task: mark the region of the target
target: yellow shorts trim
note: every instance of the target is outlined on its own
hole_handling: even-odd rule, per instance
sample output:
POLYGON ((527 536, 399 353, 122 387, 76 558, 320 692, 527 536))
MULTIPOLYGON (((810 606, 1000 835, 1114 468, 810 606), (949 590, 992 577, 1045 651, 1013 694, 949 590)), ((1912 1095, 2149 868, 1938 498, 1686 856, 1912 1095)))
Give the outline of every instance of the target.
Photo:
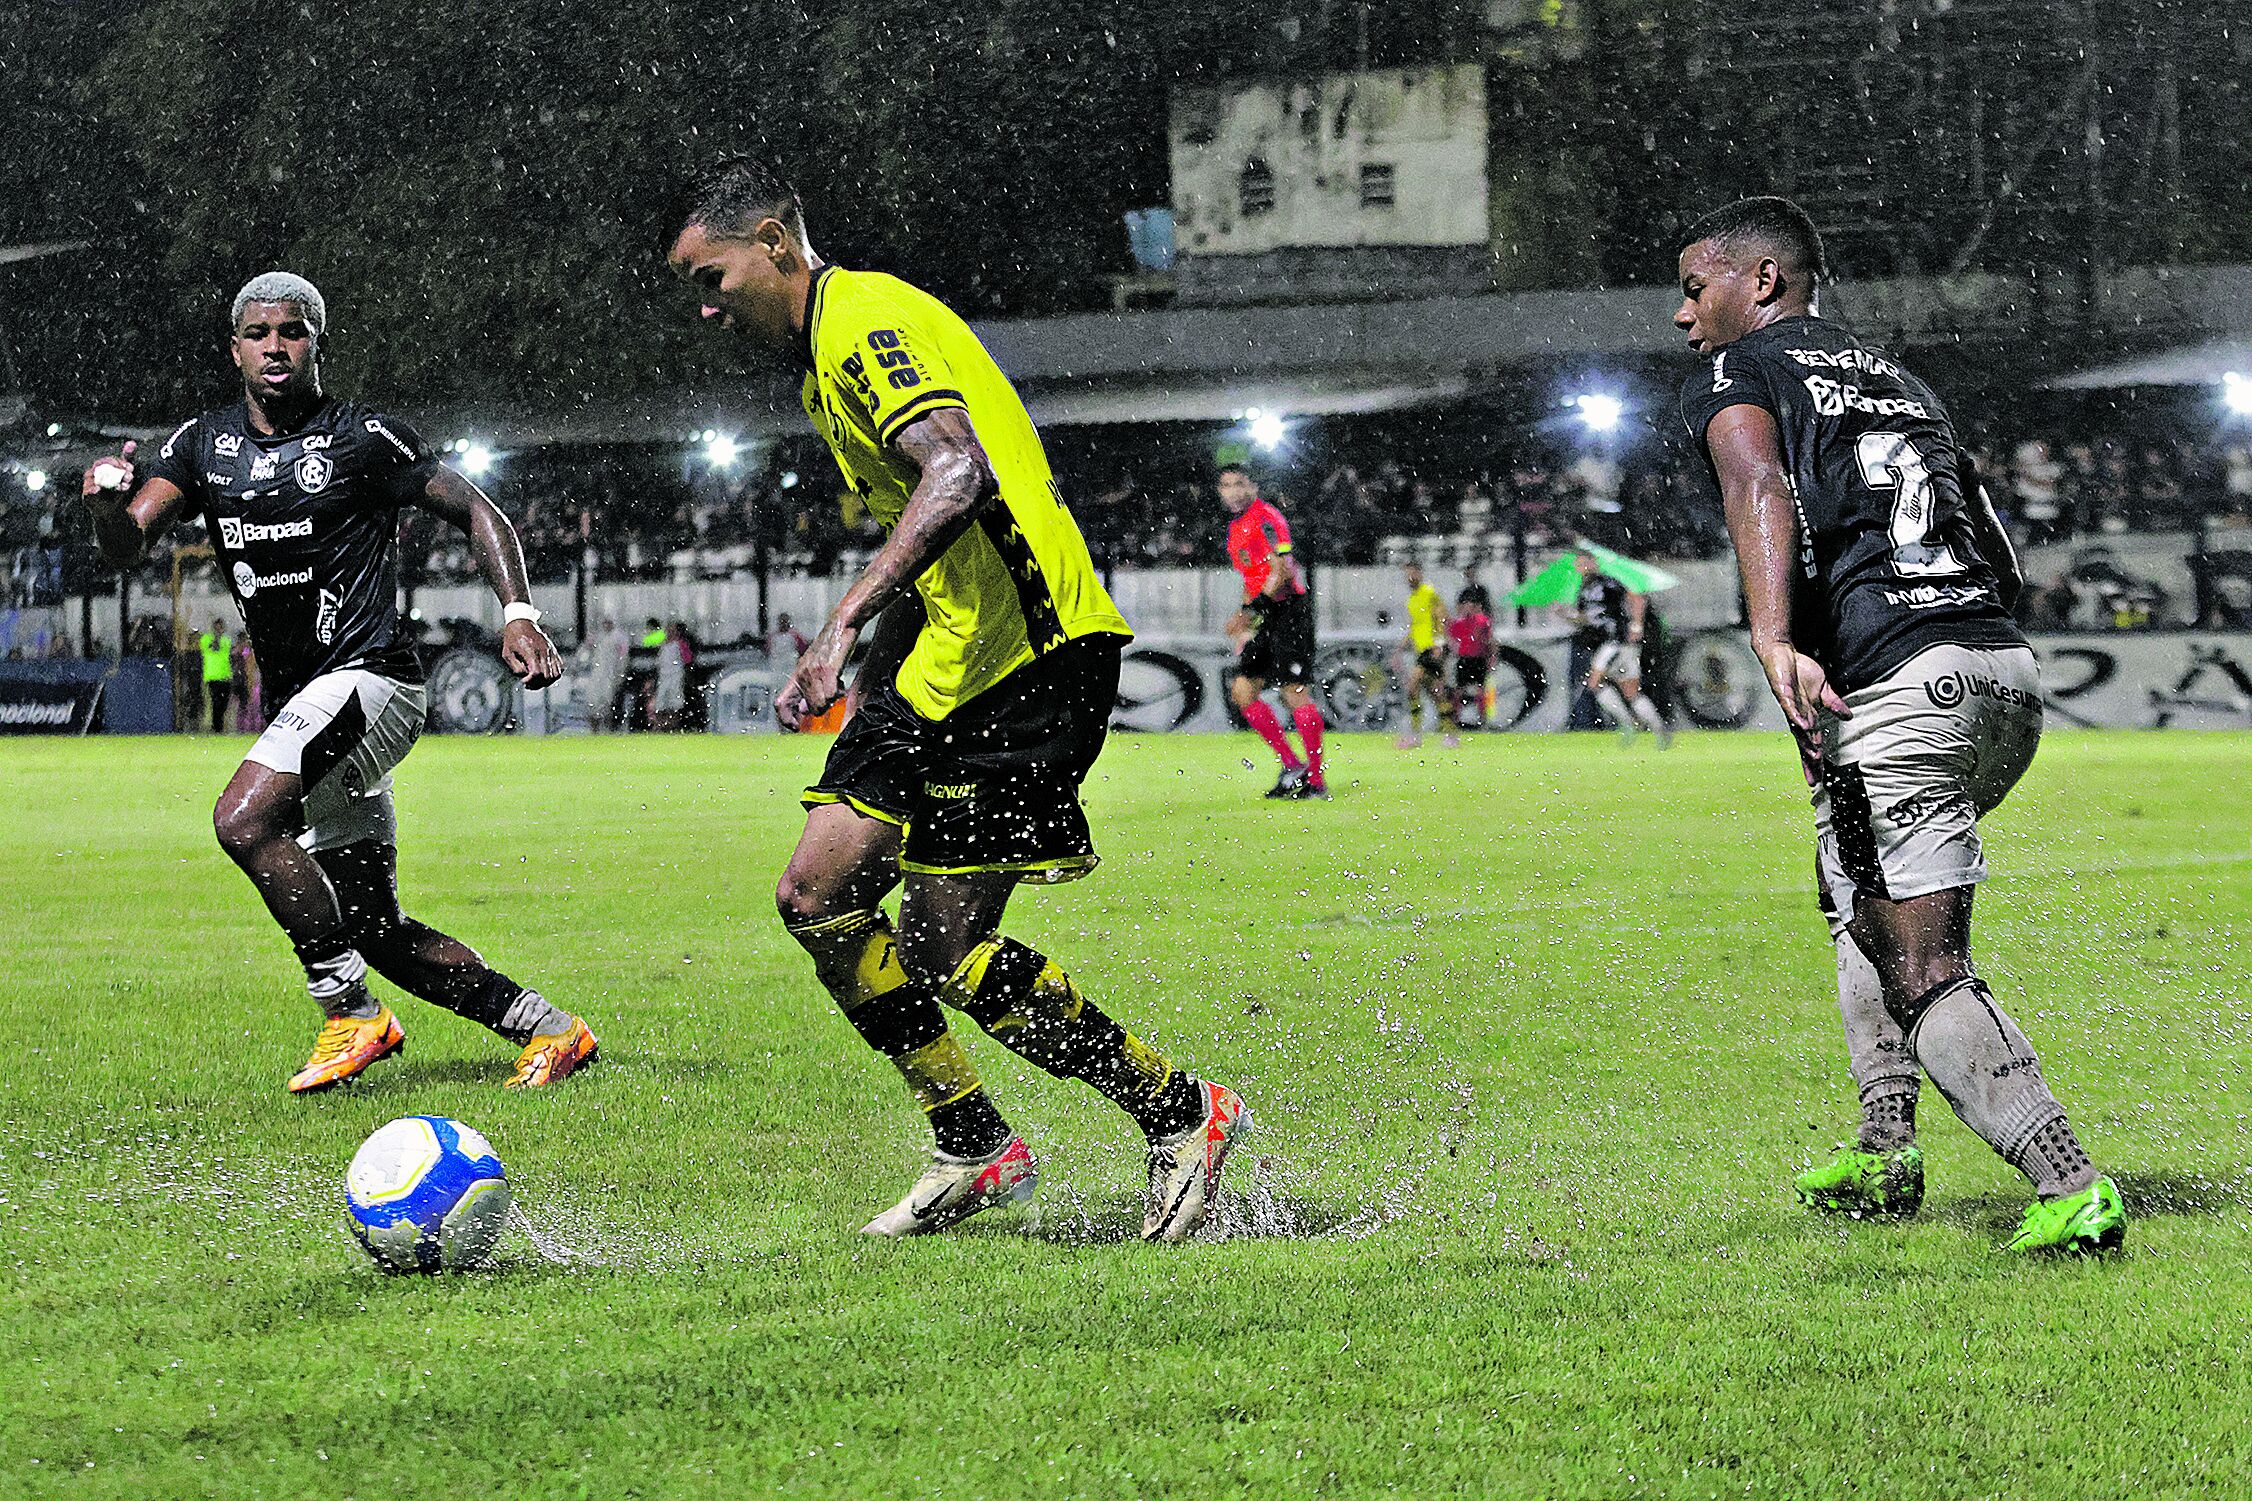
POLYGON ((864 802, 850 795, 807 788, 801 795, 801 805, 808 808, 845 803, 862 815, 904 829, 907 821, 899 816, 864 802))
POLYGON ((1044 884, 1058 884, 1078 879, 1092 871, 1099 863, 1099 856, 1088 855, 1034 862, 1006 862, 953 866, 934 866, 901 859, 899 863, 902 871, 933 875, 961 875, 1000 872, 1014 873, 1044 884))

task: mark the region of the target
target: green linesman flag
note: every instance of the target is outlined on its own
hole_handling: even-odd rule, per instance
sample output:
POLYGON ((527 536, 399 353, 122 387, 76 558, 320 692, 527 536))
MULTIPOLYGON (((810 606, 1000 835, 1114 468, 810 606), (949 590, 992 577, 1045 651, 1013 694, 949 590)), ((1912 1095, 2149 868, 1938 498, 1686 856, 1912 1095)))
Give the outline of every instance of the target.
MULTIPOLYGON (((1518 608, 1537 608, 1569 603, 1577 597, 1582 582, 1573 554, 1568 552, 1528 579, 1508 596, 1507 603, 1518 608)), ((1590 543, 1573 549, 1586 551, 1597 558, 1600 572, 1616 579, 1638 594, 1653 594, 1676 586, 1680 580, 1665 570, 1590 543)))

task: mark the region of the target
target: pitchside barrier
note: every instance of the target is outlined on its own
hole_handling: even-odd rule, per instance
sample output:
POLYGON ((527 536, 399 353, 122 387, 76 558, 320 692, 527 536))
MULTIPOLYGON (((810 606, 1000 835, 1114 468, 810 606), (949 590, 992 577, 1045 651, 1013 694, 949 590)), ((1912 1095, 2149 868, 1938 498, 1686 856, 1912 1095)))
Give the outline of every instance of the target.
POLYGON ((0 661, 0 734, 162 733, 172 729, 170 670, 165 662, 131 657, 122 661, 61 659, 34 661, 0 661))
MULTIPOLYGON (((2252 632, 2113 633, 2036 634, 2050 727, 2252 728, 2252 632)), ((1673 634, 1645 655, 1646 688, 1678 727, 1780 729, 1782 723, 1742 631, 1716 628, 1673 634)), ((1226 731, 1236 725, 1227 689, 1234 656, 1222 637, 1141 636, 1126 650, 1114 728, 1145 733, 1226 731)), ((432 666, 432 729, 459 732, 585 733, 590 728, 589 679, 577 672, 538 694, 519 691, 492 654, 469 647, 447 653, 432 666)), ((1599 714, 1581 691, 1588 653, 1568 637, 1549 634, 1502 636, 1479 717, 1486 732, 1542 732, 1599 726, 1599 714)), ((1344 632, 1325 637, 1313 674, 1316 697, 1334 727, 1382 731, 1404 723, 1404 650, 1394 635, 1344 632)), ((721 733, 775 732, 773 697, 789 671, 755 650, 701 653, 691 673, 691 722, 721 733)), ((612 699, 631 721, 647 687, 647 674, 635 672, 612 699)))

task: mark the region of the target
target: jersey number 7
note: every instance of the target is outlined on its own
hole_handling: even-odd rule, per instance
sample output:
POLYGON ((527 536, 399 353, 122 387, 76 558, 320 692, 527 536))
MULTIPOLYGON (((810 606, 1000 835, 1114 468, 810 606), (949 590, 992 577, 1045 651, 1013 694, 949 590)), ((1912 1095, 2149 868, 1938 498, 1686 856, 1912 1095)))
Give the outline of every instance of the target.
POLYGON ((1962 574, 1967 569, 1946 546, 1928 540, 1938 520, 1938 494, 1925 459, 1905 434, 1874 430, 1859 437, 1856 454, 1864 482, 1873 490, 1895 490, 1889 526, 1895 574, 1901 577, 1941 577, 1962 574))

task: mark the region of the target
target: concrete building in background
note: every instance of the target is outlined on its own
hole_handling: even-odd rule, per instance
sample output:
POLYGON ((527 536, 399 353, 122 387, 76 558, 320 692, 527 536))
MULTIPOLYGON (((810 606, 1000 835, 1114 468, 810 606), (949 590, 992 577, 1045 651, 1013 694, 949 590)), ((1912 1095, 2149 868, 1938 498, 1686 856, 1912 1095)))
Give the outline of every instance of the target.
POLYGON ((1492 281, 1487 94, 1483 65, 1324 73, 1299 80, 1261 80, 1181 89, 1173 98, 1169 130, 1175 238, 1175 297, 1184 306, 1286 301, 1358 301, 1485 290, 1492 281))

